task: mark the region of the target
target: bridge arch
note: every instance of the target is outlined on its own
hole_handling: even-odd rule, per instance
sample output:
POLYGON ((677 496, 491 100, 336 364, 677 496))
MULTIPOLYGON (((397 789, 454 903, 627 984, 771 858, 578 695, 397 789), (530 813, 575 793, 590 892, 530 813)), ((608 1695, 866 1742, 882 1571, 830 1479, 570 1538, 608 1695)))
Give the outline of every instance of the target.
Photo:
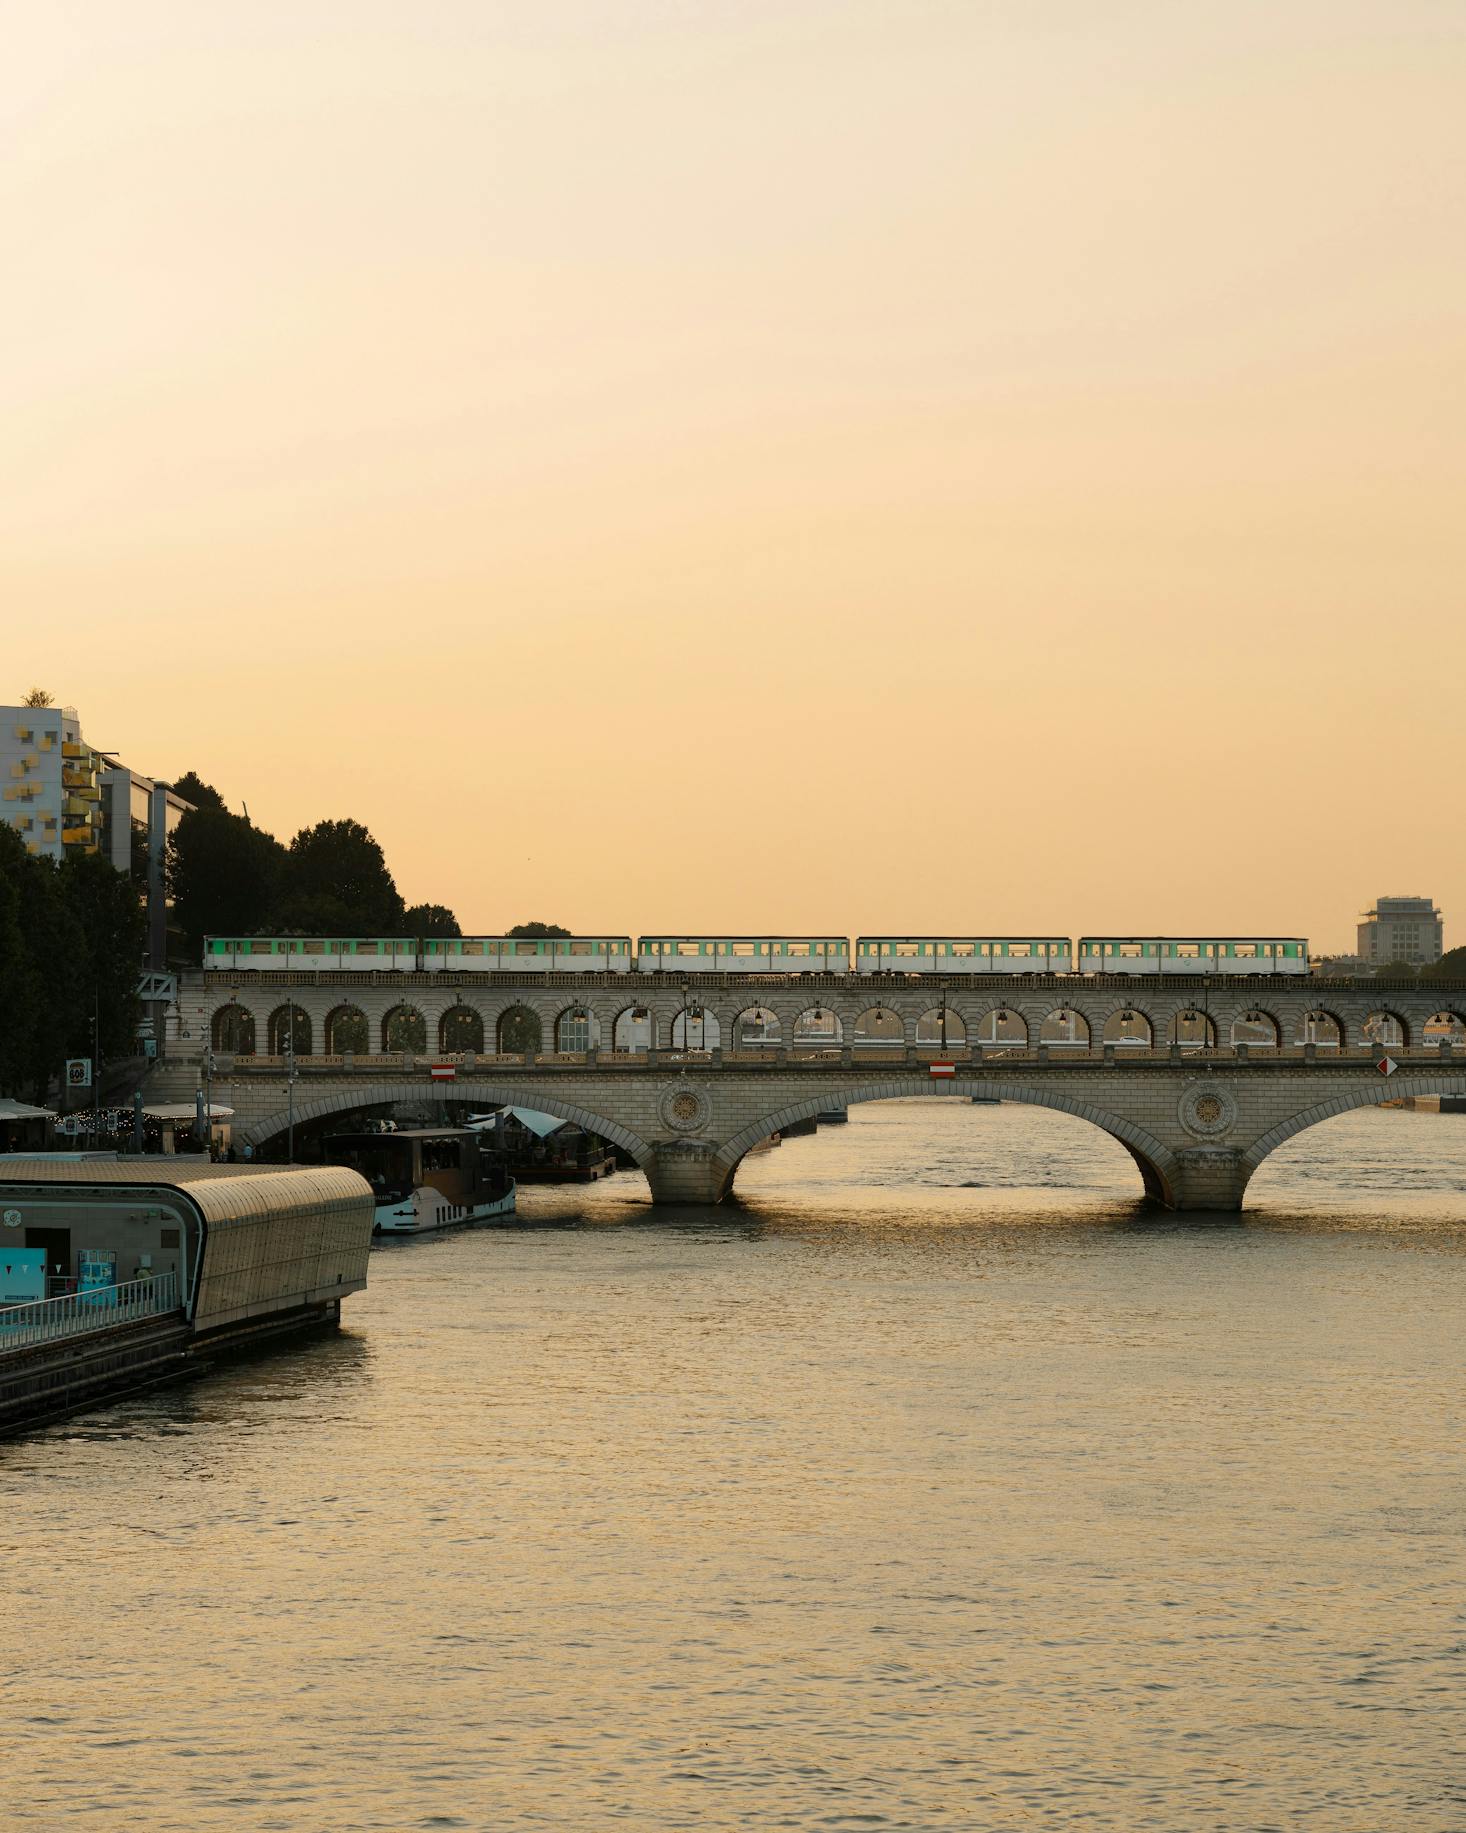
POLYGON ((1137 1005, 1123 1004, 1114 1008, 1105 1018, 1102 1036, 1103 1044, 1134 1048, 1153 1048, 1155 1039, 1154 1026, 1148 1014, 1137 1005))
POLYGON ((370 1027, 366 1014, 359 1006, 344 1003, 328 1012, 324 1021, 324 1044, 327 1055, 343 1055, 349 1053, 369 1054, 371 1050, 370 1027))
POLYGON ((296 1055, 311 1055, 313 1030, 310 1015, 300 1004, 290 1001, 271 1012, 268 1022, 268 1055, 281 1056, 292 1050, 296 1055))
POLYGON ((1421 1042, 1424 1048, 1438 1048, 1445 1043, 1453 1049, 1466 1048, 1466 1015, 1454 1009, 1442 1008, 1426 1018, 1421 1028, 1421 1042))
POLYGON ((1353 1090, 1307 1108, 1281 1122, 1259 1138, 1241 1156, 1240 1162, 1246 1179, 1250 1178, 1267 1157, 1288 1140, 1317 1124, 1361 1108, 1379 1106, 1407 1095, 1466 1094, 1466 1067, 1453 1072, 1419 1073, 1379 1080, 1378 1085, 1353 1090))
POLYGON ((460 1002, 446 1009, 440 1017, 438 1028, 438 1047, 443 1054, 480 1053, 484 1050, 484 1025, 481 1013, 460 1002))
MULTIPOLYGON (((516 1105, 553 1114, 612 1142, 630 1155, 644 1171, 655 1161, 655 1147, 628 1127, 579 1104, 551 1094, 532 1082, 522 1085, 496 1079, 460 1076, 452 1088, 452 1100, 478 1109, 516 1105)), ((370 1108, 423 1103, 424 1084, 420 1078, 400 1083, 374 1084, 371 1089, 349 1088, 296 1102, 293 1120, 297 1128, 340 1114, 370 1108)), ((234 1137, 241 1143, 259 1145, 286 1132, 290 1117, 283 1107, 260 1120, 234 1128, 234 1137)))
POLYGON ((1082 1013, 1071 1005, 1051 1010, 1039 1023, 1038 1042, 1056 1047, 1089 1050, 1091 1035, 1089 1022, 1082 1013))
POLYGON ((1343 1050, 1346 1039, 1345 1025, 1336 1013, 1320 1007, 1311 1007, 1301 1015, 1296 1041, 1300 1046, 1312 1045, 1320 1049, 1343 1050))
POLYGON ((967 1029, 965 1021, 955 1008, 949 1005, 932 1007, 919 1015, 916 1021, 915 1041, 918 1047, 933 1048, 961 1047, 966 1045, 967 1029))
POLYGON ((904 1049, 906 1040, 904 1020, 893 1008, 882 1005, 877 1005, 864 1010, 855 1018, 852 1030, 852 1041, 854 1048, 897 1047, 904 1049))
POLYGON ((214 1011, 211 1023, 211 1040, 213 1049, 224 1053, 247 1056, 255 1054, 256 1046, 255 1018, 250 1010, 233 1000, 214 1011))
POLYGON ((601 1035, 600 1019, 594 1009, 589 1005, 577 1004, 565 1008, 556 1015, 554 1022, 554 1049, 556 1053, 582 1053, 599 1048, 601 1035))
POLYGON ((807 1050, 838 1047, 843 1043, 844 1029, 841 1019, 831 1006, 811 1006, 800 1012, 791 1026, 791 1044, 796 1050, 807 1050))
POLYGON ((515 1055, 538 1051, 542 1048, 543 1028, 539 1014, 527 1005, 515 1004, 501 1012, 496 1023, 496 1052, 503 1054, 515 1055))
POLYGON ((701 1052, 718 1048, 721 1044, 722 1030, 719 1019, 709 1006, 698 1004, 690 1004, 679 1009, 673 1017, 671 1027, 671 1048, 675 1051, 701 1052))
MULTIPOLYGON (((1090 1122, 1126 1148, 1140 1171, 1146 1195, 1171 1207, 1177 1167, 1174 1153, 1159 1140, 1134 1123, 1087 1102, 1032 1086, 956 1077, 944 1085, 944 1097, 980 1094, 1000 1100, 1050 1108, 1090 1122)), ((788 1102, 740 1130, 714 1153, 714 1162, 726 1175, 726 1187, 731 1187, 738 1165, 749 1150, 765 1138, 833 1107, 847 1107, 869 1101, 909 1099, 915 1091, 908 1076, 854 1089, 837 1084, 788 1102)))
POLYGON ((1240 1012, 1233 1018, 1230 1029, 1230 1042, 1233 1047, 1243 1043, 1251 1048, 1276 1049, 1281 1046, 1283 1039, 1282 1029, 1277 1018, 1265 1010, 1253 1007, 1240 1012))
POLYGON ((984 1044, 1026 1047, 1029 1039, 1029 1025, 1023 1014, 1011 1003, 991 1007, 980 1015, 972 1031, 975 1041, 984 1044))
POLYGON ((1411 1040, 1411 1030, 1407 1021, 1399 1012, 1389 1008, 1378 1008, 1368 1014, 1361 1028, 1361 1037, 1365 1043, 1381 1049, 1409 1049, 1411 1040))
POLYGON ((1187 1006, 1172 1014, 1167 1029, 1167 1043, 1186 1049, 1201 1049, 1214 1050, 1217 1045, 1217 1026, 1210 1013, 1194 1006, 1187 1006))
POLYGON ((612 1023, 612 1048, 617 1051, 639 1051, 653 1047, 655 1038, 655 1018, 649 1005, 633 1004, 623 1008, 616 1013, 612 1023))
POLYGON ((427 1046, 426 1022, 421 1012, 412 1005, 400 1004, 388 1010, 381 1022, 382 1051, 393 1054, 404 1053, 421 1054, 426 1052, 427 1046))
POLYGON ((730 1027, 730 1045, 735 1050, 778 1048, 782 1042, 783 1034, 780 1020, 773 1009, 760 1003, 743 1009, 736 1014, 730 1027))

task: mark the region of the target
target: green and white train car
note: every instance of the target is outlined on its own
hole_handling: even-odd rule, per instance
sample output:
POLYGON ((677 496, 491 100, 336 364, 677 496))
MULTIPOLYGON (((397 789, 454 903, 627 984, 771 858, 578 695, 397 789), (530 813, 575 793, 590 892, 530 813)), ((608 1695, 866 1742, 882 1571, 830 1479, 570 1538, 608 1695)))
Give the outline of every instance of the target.
POLYGON ((1079 942, 1079 970, 1085 974, 1250 976, 1260 975, 1305 975, 1309 972, 1308 943, 1304 938, 1082 937, 1079 942))
POLYGON ((861 936, 856 938, 856 971, 863 974, 1049 974, 1072 972, 1072 941, 1066 937, 879 937, 861 936))
POLYGON ((734 937, 685 936, 642 937, 638 941, 637 967, 644 972, 754 974, 792 975, 815 973, 846 974, 849 970, 849 937, 812 936, 734 937))
POLYGON ((421 944, 421 964, 424 970, 467 973, 498 972, 571 972, 592 973, 629 971, 632 963, 632 944, 630 936, 578 936, 570 937, 466 937, 425 939, 421 944))
POLYGON ((282 972, 414 970, 418 965, 419 942, 414 938, 366 938, 272 937, 257 936, 240 938, 206 937, 204 948, 204 968, 236 972, 282 972))

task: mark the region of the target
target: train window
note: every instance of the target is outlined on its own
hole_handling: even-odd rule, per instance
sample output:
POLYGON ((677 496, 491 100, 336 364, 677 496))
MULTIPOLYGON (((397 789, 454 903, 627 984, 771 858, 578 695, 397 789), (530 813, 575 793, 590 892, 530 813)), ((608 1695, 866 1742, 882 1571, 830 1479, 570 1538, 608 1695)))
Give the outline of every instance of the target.
POLYGON ((791 956, 808 957, 810 953, 810 945, 805 942, 790 942, 788 952, 791 956))
POLYGON ((539 941, 521 940, 515 943, 514 954, 518 957, 528 957, 537 955, 539 951, 539 941))
POLYGON ((572 956, 590 956, 593 952, 593 946, 589 941, 573 940, 568 944, 568 953, 572 956))
POLYGON ((1022 958, 1031 956, 1032 950, 1031 945, 1027 942, 1009 942, 1008 951, 1009 956, 1022 958))
POLYGON ((1200 945, 1195 943, 1181 943, 1174 946, 1174 954, 1181 958, 1199 958, 1202 951, 1200 945))
POLYGON ((952 947, 953 956, 966 958, 974 956, 976 952, 976 944, 969 942, 957 942, 952 947))
POLYGON ((377 940, 357 940, 351 946, 351 952, 361 955, 376 955, 379 951, 379 946, 377 940))
POLYGON ((1254 943, 1237 943, 1234 949, 1235 955, 1240 958, 1258 958, 1258 945, 1254 943))
POLYGON ((299 944, 300 952, 308 954, 323 954, 325 950, 325 941, 318 939, 305 939, 299 944))
POLYGON ((677 946, 677 952, 680 957, 692 957, 700 954, 702 945, 696 942, 680 942, 677 946))
POLYGON ((755 944, 747 942, 735 942, 732 946, 732 955, 743 957, 752 957, 755 953, 755 944))
POLYGON ((1123 958, 1141 958, 1144 953, 1143 945, 1136 943, 1122 943, 1117 945, 1112 945, 1111 952, 1116 953, 1123 958))
POLYGON ((273 941, 266 939, 253 939, 249 945, 249 952, 253 955, 263 955, 272 953, 274 949, 273 941))
POLYGON ((485 943, 480 939, 462 940, 458 945, 458 951, 465 955, 482 956, 485 951, 485 943))

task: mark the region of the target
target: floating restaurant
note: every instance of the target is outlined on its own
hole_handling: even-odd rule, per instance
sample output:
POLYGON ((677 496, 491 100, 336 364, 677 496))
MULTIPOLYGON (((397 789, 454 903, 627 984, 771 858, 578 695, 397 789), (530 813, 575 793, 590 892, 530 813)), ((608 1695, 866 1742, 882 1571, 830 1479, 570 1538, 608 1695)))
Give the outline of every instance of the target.
POLYGON ((31 1425, 117 1393, 194 1373, 211 1355, 267 1335, 339 1322, 341 1300, 365 1287, 375 1208, 371 1187, 346 1167, 220 1166, 201 1159, 0 1158, 0 1433, 31 1425))

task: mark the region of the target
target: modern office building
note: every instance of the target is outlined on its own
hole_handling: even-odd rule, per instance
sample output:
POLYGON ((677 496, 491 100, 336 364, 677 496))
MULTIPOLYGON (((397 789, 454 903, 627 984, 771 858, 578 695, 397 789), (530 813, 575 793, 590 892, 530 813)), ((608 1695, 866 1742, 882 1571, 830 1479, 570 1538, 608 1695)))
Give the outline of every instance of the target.
POLYGON ((1398 963, 1416 967, 1433 964, 1444 952, 1442 915, 1428 896, 1379 897, 1374 908, 1363 912, 1358 927, 1357 953, 1368 968, 1379 968, 1398 963))

